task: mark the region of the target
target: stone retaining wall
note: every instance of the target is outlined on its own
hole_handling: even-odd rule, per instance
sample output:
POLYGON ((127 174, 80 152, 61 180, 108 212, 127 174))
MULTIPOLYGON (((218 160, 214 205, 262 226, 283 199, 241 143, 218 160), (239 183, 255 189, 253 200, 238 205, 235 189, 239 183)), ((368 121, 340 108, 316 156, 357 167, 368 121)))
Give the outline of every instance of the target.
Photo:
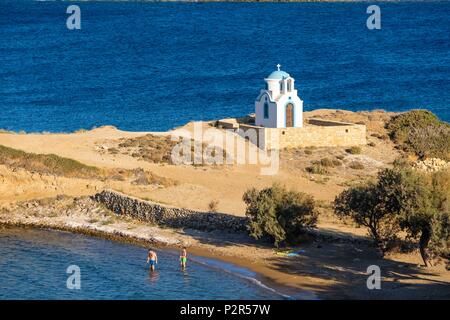
POLYGON ((347 147, 366 144, 366 125, 348 123, 319 119, 308 119, 308 121, 303 127, 299 128, 290 127, 288 128, 269 128, 247 125, 240 125, 241 133, 242 136, 249 136, 249 140, 255 144, 260 148, 264 150, 305 147, 313 146, 320 147, 347 147))
POLYGON ((242 232, 246 231, 246 226, 247 218, 220 213, 202 212, 165 205, 139 199, 115 191, 105 190, 100 193, 98 193, 91 198, 96 201, 103 204, 110 210, 120 215, 128 215, 143 221, 147 221, 153 224, 166 226, 176 228, 188 228, 211 231, 214 230, 220 230, 232 232, 242 232))

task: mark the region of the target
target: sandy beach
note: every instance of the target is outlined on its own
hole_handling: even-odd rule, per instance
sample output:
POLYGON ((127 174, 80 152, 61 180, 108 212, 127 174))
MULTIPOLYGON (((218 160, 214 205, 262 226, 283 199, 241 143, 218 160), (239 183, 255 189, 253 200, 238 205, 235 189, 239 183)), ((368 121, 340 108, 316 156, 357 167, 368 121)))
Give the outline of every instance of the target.
POLYGON ((284 295, 297 299, 433 299, 448 298, 449 274, 442 265, 425 268, 420 266, 421 261, 417 254, 393 254, 382 259, 373 246, 364 237, 352 236, 332 235, 328 241, 317 241, 306 243, 299 247, 305 252, 297 257, 280 256, 269 244, 257 242, 244 234, 235 234, 219 232, 205 232, 189 229, 169 229, 147 224, 128 217, 119 217, 86 197, 76 199, 61 196, 56 199, 51 199, 21 203, 14 207, 9 211, 4 210, 0 215, 0 223, 3 227, 12 226, 47 228, 67 231, 106 238, 111 240, 132 243, 138 246, 175 249, 186 246, 191 254, 219 260, 249 269, 258 275, 256 279, 284 295), (366 267, 372 264, 379 265, 383 271, 383 290, 369 291, 366 286, 366 267))

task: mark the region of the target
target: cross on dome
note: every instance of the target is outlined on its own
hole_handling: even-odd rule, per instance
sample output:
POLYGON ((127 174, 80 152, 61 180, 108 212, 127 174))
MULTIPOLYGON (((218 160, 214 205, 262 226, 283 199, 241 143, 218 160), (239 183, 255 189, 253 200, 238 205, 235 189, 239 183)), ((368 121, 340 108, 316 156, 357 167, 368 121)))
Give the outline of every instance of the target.
POLYGON ((281 64, 280 66, 279 62, 276 66, 278 70, 279 72, 280 70, 281 64))

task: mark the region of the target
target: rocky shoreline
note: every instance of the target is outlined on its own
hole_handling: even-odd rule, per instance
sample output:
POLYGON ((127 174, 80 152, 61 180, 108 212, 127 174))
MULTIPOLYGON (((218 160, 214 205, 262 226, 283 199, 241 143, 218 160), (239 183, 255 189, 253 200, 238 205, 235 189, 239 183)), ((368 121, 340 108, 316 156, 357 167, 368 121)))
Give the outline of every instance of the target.
MULTIPOLYGON (((179 241, 166 237, 154 235, 150 232, 144 234, 139 228, 130 226, 136 223, 130 219, 122 218, 123 221, 116 220, 112 213, 88 197, 74 198, 60 196, 54 199, 45 199, 19 203, 7 210, 3 209, 0 214, 0 224, 7 226, 32 227, 39 228, 47 228, 64 231, 79 233, 91 236, 99 236, 113 240, 117 240, 143 244, 157 244, 165 246, 172 246, 181 245, 179 241)), ((152 231, 154 227, 150 226, 148 231, 152 231)))
MULTIPOLYGON (((105 191, 102 195, 98 194, 91 197, 74 198, 62 196, 52 199, 45 199, 19 203, 8 209, 0 209, 0 227, 11 227, 49 229, 68 232, 136 245, 147 248, 154 247, 165 249, 178 249, 187 245, 191 253, 205 258, 212 259, 234 264, 244 268, 248 268, 241 257, 237 259, 214 251, 204 246, 196 244, 190 241, 190 237, 182 236, 179 230, 162 228, 131 216, 121 216, 108 210, 103 204, 98 202, 102 196, 126 196, 114 191, 105 191)), ((272 281, 264 274, 257 273, 256 281, 278 292, 283 296, 316 297, 311 293, 305 293, 294 292, 290 289, 272 281)))
MULTIPOLYGON (((385 270, 391 270, 393 274, 402 273, 406 270, 420 274, 421 279, 429 283, 446 275, 441 267, 430 268, 425 275, 411 263, 399 262, 394 259, 380 258, 366 238, 354 238, 346 236, 338 236, 332 233, 328 234, 322 230, 310 230, 316 233, 315 241, 301 245, 304 252, 298 257, 291 258, 281 255, 269 245, 256 241, 243 232, 231 232, 224 230, 200 230, 185 228, 173 228, 166 225, 156 225, 128 214, 118 214, 108 209, 105 204, 94 200, 95 196, 76 197, 58 196, 59 197, 16 203, 0 210, 0 226, 16 226, 30 228, 52 229, 105 238, 110 240, 130 243, 147 248, 177 249, 185 245, 192 255, 230 263, 252 271, 258 281, 284 295, 299 299, 385 298, 412 297, 407 281, 399 286, 399 280, 394 276, 386 276, 383 283, 385 290, 378 293, 368 292, 365 286, 365 269, 368 264, 376 264, 385 270), (347 290, 347 286, 352 286, 352 291, 347 290), (346 265, 349 271, 341 266, 346 265)), ((439 287, 433 292, 433 297, 442 297, 446 294, 439 287)), ((428 295, 428 291, 420 294, 428 295)))
MULTIPOLYGON (((161 204, 146 200, 139 199, 113 190, 105 190, 92 196, 91 199, 103 205, 108 209, 120 216, 128 216, 155 225, 173 228, 185 228, 203 231, 217 231, 233 233, 247 233, 247 226, 248 219, 245 217, 236 216, 223 213, 197 211, 161 204)), ((372 241, 368 239, 364 238, 348 236, 344 237, 313 229, 306 229, 304 233, 314 239, 324 242, 359 244, 364 244, 371 245, 372 241)))
MULTIPOLYGON (((301 288, 294 289, 273 277, 273 271, 266 262, 276 256, 273 249, 249 238, 246 232, 241 229, 245 227, 246 218, 230 216, 224 214, 211 217, 207 214, 160 204, 128 196, 117 191, 105 190, 92 196, 80 197, 59 196, 52 198, 15 203, 8 208, 0 209, 0 226, 7 227, 37 228, 64 231, 133 244, 147 248, 154 247, 165 249, 177 249, 186 246, 191 254, 232 264, 248 269, 256 274, 256 280, 264 285, 274 289, 281 294, 299 299, 318 299, 317 295, 311 291, 301 288), (191 228, 175 228, 180 222, 191 218, 195 221, 190 223, 191 228), (223 226, 219 226, 222 220, 228 221, 223 226), (177 221, 174 216, 182 220, 177 221)), ((318 233, 314 235, 319 242, 336 243, 366 243, 364 239, 341 238, 325 234, 318 233)))

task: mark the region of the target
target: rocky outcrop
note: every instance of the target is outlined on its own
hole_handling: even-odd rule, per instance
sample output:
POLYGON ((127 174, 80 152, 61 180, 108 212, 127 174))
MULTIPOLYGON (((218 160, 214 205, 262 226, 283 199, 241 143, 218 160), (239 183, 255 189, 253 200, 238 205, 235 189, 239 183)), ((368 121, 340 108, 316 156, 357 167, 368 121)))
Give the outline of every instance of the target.
POLYGON ((196 211, 160 204, 135 198, 115 191, 105 190, 100 193, 95 194, 92 198, 96 201, 103 204, 110 210, 120 215, 127 215, 140 220, 149 222, 156 225, 161 225, 176 228, 189 228, 209 231, 216 230, 220 230, 232 232, 242 232, 246 231, 246 218, 221 213, 203 212, 196 211))
POLYGON ((434 172, 449 168, 450 168, 450 162, 445 162, 447 161, 437 158, 430 158, 422 161, 418 161, 413 164, 413 167, 421 171, 430 172, 434 172))

